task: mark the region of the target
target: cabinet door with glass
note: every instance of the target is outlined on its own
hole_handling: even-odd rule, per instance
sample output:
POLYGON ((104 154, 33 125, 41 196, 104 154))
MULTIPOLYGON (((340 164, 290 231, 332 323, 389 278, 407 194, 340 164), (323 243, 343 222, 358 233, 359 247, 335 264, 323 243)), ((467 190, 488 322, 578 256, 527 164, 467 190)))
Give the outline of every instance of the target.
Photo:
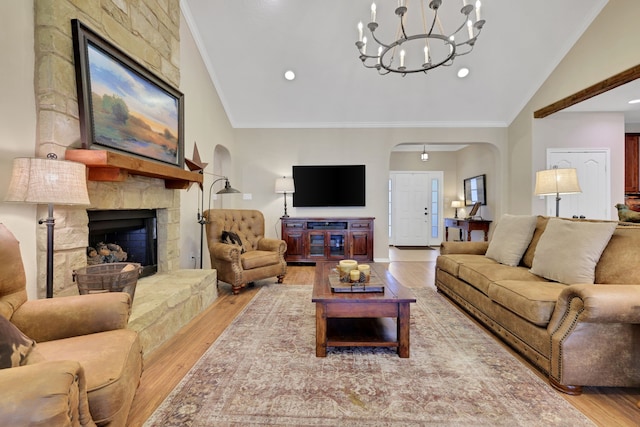
POLYGON ((347 242, 347 233, 343 231, 308 231, 308 257, 311 259, 315 258, 322 259, 343 259, 346 253, 345 250, 347 242))

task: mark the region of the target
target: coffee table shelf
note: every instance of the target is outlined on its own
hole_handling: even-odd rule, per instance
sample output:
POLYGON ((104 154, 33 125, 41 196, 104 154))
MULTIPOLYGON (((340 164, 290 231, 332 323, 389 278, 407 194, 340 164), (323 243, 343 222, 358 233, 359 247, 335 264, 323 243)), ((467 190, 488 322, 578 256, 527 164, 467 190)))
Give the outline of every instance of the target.
POLYGON ((410 303, 417 301, 412 293, 396 281, 383 264, 371 263, 371 268, 384 284, 384 292, 376 293, 335 293, 331 291, 329 276, 336 266, 336 262, 321 262, 316 264, 312 301, 316 304, 316 357, 326 357, 327 347, 361 346, 396 347, 399 356, 405 358, 409 357, 410 338, 409 340, 410 303))

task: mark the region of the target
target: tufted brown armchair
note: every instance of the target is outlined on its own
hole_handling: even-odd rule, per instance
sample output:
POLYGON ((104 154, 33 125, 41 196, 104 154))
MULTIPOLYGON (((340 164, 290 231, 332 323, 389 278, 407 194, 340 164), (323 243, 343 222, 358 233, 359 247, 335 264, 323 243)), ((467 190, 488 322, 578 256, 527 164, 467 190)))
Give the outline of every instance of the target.
POLYGON ((284 256, 286 249, 286 242, 278 239, 264 238, 264 216, 259 210, 220 209, 212 209, 204 212, 204 217, 206 221, 206 233, 212 268, 216 269, 218 279, 230 284, 234 294, 238 294, 241 288, 254 281, 276 276, 281 284, 286 273, 286 263, 284 256), (221 235, 223 231, 230 231, 236 233, 242 241, 245 252, 238 246, 221 242, 221 235))

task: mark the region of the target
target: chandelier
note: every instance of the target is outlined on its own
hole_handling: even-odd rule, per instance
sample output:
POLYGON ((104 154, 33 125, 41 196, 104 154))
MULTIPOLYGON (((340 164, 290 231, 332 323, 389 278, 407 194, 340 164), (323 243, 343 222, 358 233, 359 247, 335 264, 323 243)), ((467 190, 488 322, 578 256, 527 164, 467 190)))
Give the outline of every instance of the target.
POLYGON ((373 68, 378 70, 379 74, 384 75, 392 72, 405 75, 409 73, 426 72, 440 66, 452 66, 455 57, 465 55, 471 52, 486 20, 481 18, 481 4, 479 0, 470 5, 470 0, 462 0, 462 7, 460 12, 463 17, 462 23, 453 31, 446 33, 438 13, 443 0, 432 0, 428 2, 428 7, 432 12, 427 11, 425 4, 428 0, 419 0, 422 15, 413 14, 414 21, 422 20, 423 33, 408 35, 406 30, 408 15, 408 5, 411 0, 398 0, 398 5, 395 10, 399 22, 395 35, 395 41, 385 43, 380 40, 376 34, 379 24, 376 20, 377 8, 374 2, 371 6, 371 21, 367 25, 372 39, 377 45, 377 53, 367 53, 376 46, 369 46, 369 41, 363 33, 363 22, 358 22, 358 31, 359 37, 356 43, 359 53, 359 57, 366 68, 373 68))

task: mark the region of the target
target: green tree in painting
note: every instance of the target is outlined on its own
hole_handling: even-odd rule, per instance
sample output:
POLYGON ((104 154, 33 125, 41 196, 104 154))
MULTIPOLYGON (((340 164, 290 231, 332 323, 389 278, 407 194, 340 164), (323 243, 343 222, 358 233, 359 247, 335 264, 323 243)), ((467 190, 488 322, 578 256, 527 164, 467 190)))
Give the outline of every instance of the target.
POLYGON ((126 124, 129 117, 129 111, 127 106, 125 102, 120 98, 115 95, 111 96, 105 94, 102 99, 102 109, 107 113, 112 113, 116 121, 122 124, 126 124))

